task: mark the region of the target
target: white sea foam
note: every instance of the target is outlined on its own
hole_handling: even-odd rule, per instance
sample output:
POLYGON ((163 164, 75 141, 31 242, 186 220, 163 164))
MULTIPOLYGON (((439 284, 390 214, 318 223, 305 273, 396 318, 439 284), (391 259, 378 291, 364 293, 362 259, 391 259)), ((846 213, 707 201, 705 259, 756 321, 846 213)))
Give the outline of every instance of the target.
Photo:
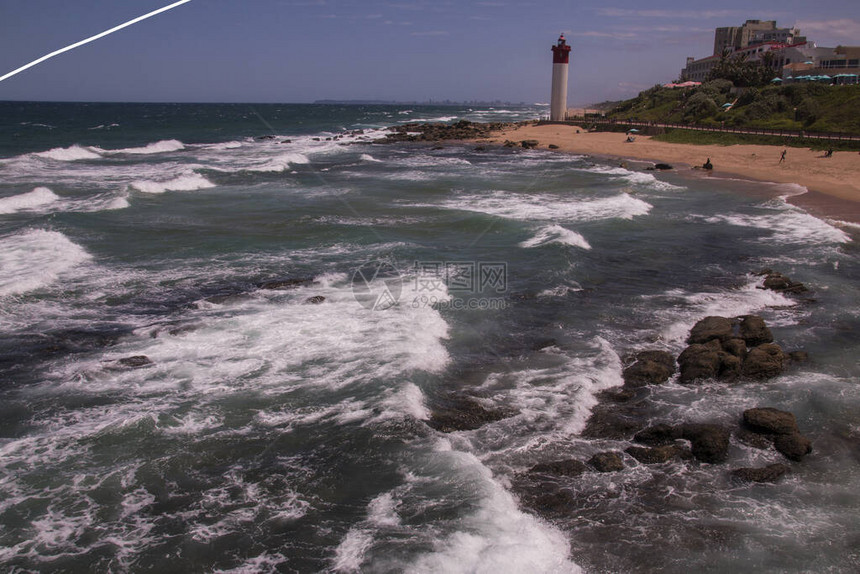
POLYGON ((360 158, 358 159, 362 160, 360 161, 381 163, 381 160, 375 159, 372 155, 368 154, 361 154, 360 158))
POLYGON ((152 194, 160 194, 169 191, 191 191, 215 187, 214 184, 198 173, 190 173, 165 181, 140 180, 132 182, 130 186, 139 191, 152 194))
POLYGON ((445 201, 442 205, 447 208, 474 211, 507 218, 526 221, 554 221, 577 222, 616 218, 627 219, 648 214, 652 207, 649 203, 625 193, 609 197, 594 199, 583 199, 574 195, 564 196, 545 194, 526 194, 500 191, 496 191, 488 194, 460 196, 454 199, 445 201))
POLYGON ((403 571, 422 573, 479 573, 490 574, 527 572, 534 573, 578 573, 582 570, 568 559, 569 547, 565 534, 534 516, 521 511, 512 495, 494 479, 491 472, 473 454, 453 450, 448 440, 439 440, 434 457, 438 464, 448 467, 470 491, 477 491, 478 500, 474 504, 477 510, 458 519, 458 530, 435 542, 436 550, 421 555, 403 571))
POLYGON ((0 239, 0 269, 4 270, 0 278, 0 296, 6 295, 21 294, 54 283, 63 273, 92 258, 84 249, 72 242, 59 232, 43 230, 32 230, 0 239))
POLYGON ((591 246, 581 234, 565 228, 559 225, 551 225, 553 226, 544 227, 539 230, 534 237, 519 244, 523 248, 532 248, 554 243, 579 247, 583 249, 590 250, 591 246))
POLYGON ((847 243, 851 241, 851 237, 844 231, 798 208, 783 203, 775 208, 774 212, 761 215, 732 214, 711 216, 704 219, 709 223, 728 224, 743 227, 749 227, 771 231, 771 235, 762 239, 763 241, 788 244, 797 243, 813 243, 822 244, 847 243))
POLYGON ((163 140, 156 142, 150 143, 145 146, 141 147, 126 148, 113 150, 101 150, 106 153, 119 154, 125 154, 146 155, 172 152, 185 149, 185 145, 180 141, 172 139, 170 140, 163 140))
POLYGON ((34 154, 39 157, 49 159, 60 161, 71 161, 91 159, 98 159, 102 157, 91 148, 86 148, 76 145, 66 148, 54 148, 47 151, 34 154))
POLYGON ((60 199, 56 194, 46 187, 38 187, 26 193, 10 197, 0 198, 0 214, 9 214, 24 211, 37 210, 50 204, 60 199))

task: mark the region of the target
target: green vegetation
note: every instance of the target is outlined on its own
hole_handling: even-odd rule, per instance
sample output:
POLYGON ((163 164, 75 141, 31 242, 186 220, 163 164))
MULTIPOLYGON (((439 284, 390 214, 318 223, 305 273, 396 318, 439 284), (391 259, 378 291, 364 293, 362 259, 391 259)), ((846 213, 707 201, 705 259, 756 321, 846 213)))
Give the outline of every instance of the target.
POLYGON ((722 78, 710 80, 695 88, 685 89, 673 89, 656 86, 642 92, 635 98, 619 103, 606 116, 618 120, 651 121, 661 123, 682 123, 715 126, 832 132, 860 134, 860 85, 834 86, 817 83, 805 83, 737 88, 731 80, 722 78), (725 104, 734 104, 726 111, 725 104))
POLYGON ((734 145, 738 144, 769 145, 806 148, 817 150, 823 150, 832 149, 836 151, 860 151, 860 142, 819 139, 757 135, 739 134, 724 132, 713 132, 679 129, 668 129, 665 133, 653 136, 652 139, 671 143, 678 143, 700 145, 734 145))

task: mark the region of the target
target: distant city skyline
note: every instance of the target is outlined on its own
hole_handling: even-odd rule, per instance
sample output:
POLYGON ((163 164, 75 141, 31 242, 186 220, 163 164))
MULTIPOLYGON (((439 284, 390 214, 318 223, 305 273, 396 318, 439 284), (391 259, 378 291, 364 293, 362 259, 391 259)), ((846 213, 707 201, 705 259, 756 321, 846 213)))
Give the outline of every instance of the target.
MULTIPOLYGON (((653 85, 674 80, 688 55, 698 58, 711 54, 715 27, 739 26, 747 19, 777 20, 780 26, 796 26, 818 46, 860 45, 860 4, 856 0, 784 1, 763 0, 751 10, 746 2, 728 0, 717 5, 694 0, 677 9, 677 3, 664 0, 644 3, 622 0, 610 2, 549 0, 529 2, 262 0, 238 3, 226 0, 192 0, 186 4, 62 54, 0 82, 0 100, 216 102, 312 102, 318 100, 479 101, 549 102, 552 67, 551 47, 562 32, 573 49, 570 64, 569 104, 573 106, 629 97, 653 85)), ((46 54, 172 3, 168 0, 107 1, 6 0, 0 4, 0 76, 46 54)))

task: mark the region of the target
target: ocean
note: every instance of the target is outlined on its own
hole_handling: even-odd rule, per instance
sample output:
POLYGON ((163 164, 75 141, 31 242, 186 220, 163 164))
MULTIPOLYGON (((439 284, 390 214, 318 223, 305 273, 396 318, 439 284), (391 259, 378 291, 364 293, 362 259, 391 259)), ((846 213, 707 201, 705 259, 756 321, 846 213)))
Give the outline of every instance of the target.
POLYGON ((734 572, 849 572, 860 566, 860 321, 858 225, 815 217, 786 201, 802 187, 719 178, 697 172, 644 170, 647 164, 464 143, 375 143, 387 127, 411 122, 514 121, 536 118, 546 109, 409 106, 0 103, 0 563, 6 572, 734 572), (537 488, 564 494, 564 507, 548 510, 522 494, 534 465, 630 447, 631 441, 588 437, 582 432, 603 391, 622 386, 622 369, 639 350, 683 351, 690 327, 708 315, 762 315, 781 347, 809 352, 809 360, 770 380, 655 385, 636 392, 635 410, 645 422, 707 422, 736 428, 744 409, 768 405, 793 412, 814 450, 800 463, 732 438, 727 463, 710 464, 687 460, 642 465, 624 454, 624 471, 557 476, 537 488), (433 417, 456 408, 464 398, 497 415, 469 430, 440 429, 433 417), (788 463, 792 471, 774 484, 739 483, 731 469, 788 463), (811 289, 801 297, 761 289, 763 267, 782 272, 811 289))

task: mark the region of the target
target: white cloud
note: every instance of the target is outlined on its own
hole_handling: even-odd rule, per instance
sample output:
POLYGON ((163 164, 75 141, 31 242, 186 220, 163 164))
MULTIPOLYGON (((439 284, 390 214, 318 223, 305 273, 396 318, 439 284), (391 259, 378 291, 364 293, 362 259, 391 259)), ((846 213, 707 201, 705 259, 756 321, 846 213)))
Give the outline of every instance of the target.
POLYGON ((438 30, 433 30, 431 31, 417 32, 413 32, 410 36, 422 36, 426 37, 435 36, 448 36, 450 32, 438 30))
POLYGON ((844 43, 848 45, 860 45, 860 21, 849 19, 833 19, 835 20, 815 21, 798 21, 796 25, 805 36, 819 44, 834 42, 844 43))
POLYGON ((626 17, 649 18, 674 19, 706 19, 736 17, 740 17, 744 16, 738 11, 730 10, 641 10, 614 8, 602 8, 597 10, 598 15, 609 17, 626 17))

